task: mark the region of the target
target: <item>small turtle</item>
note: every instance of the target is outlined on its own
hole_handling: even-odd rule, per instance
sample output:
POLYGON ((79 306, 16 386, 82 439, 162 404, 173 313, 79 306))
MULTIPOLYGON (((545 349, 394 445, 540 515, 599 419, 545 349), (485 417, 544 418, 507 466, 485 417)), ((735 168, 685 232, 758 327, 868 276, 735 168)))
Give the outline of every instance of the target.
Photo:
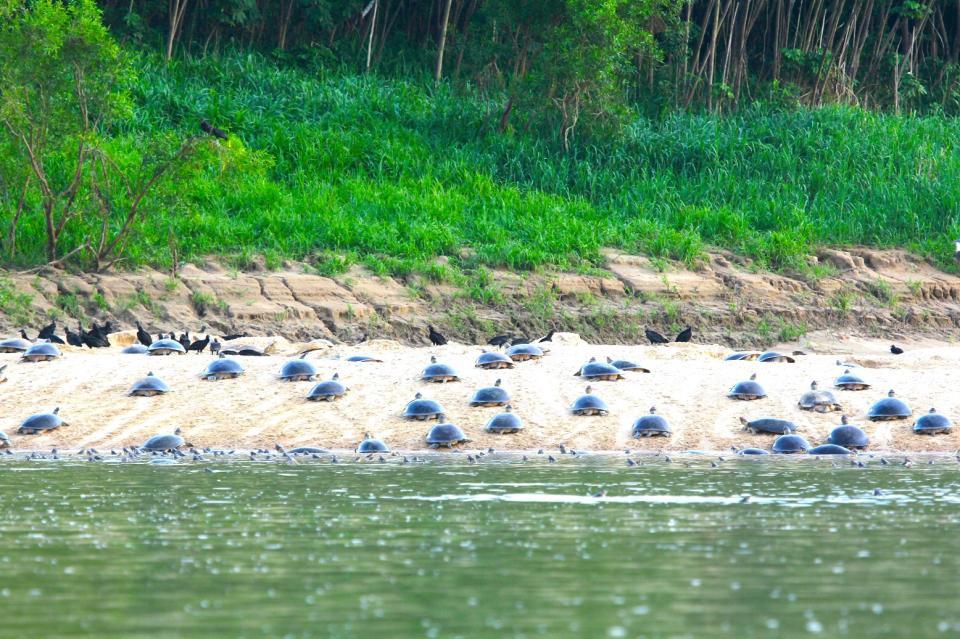
POLYGON ((272 344, 266 347, 260 347, 255 345, 245 344, 239 344, 237 345, 225 346, 221 348, 220 353, 225 355, 242 356, 267 356, 267 351, 272 345, 272 344))
POLYGON ((147 376, 135 382, 129 391, 127 396, 138 396, 147 397, 165 394, 170 391, 168 385, 159 378, 155 376, 153 372, 149 372, 147 376))
POLYGON ((773 442, 772 451, 779 454, 792 454, 805 453, 810 447, 808 442, 802 436, 793 434, 785 434, 780 436, 773 442))
POLYGON ((371 356, 363 355, 355 355, 348 357, 346 361, 350 362, 361 363, 382 363, 383 360, 371 356))
POLYGON ((0 450, 10 448, 11 446, 11 441, 9 437, 8 437, 4 431, 0 431, 0 450))
POLYGON ((178 341, 173 339, 165 338, 154 341, 149 347, 148 351, 150 355, 157 356, 163 356, 176 353, 179 354, 183 354, 186 352, 184 346, 178 341))
POLYGON ((760 352, 752 351, 746 352, 735 352, 729 355, 724 358, 725 361, 751 361, 755 360, 760 356, 760 352))
POLYGON ((21 338, 11 338, 0 341, 0 353, 22 353, 29 349, 32 345, 32 343, 25 339, 21 338))
POLYGON ((158 451, 168 451, 177 450, 185 445, 185 440, 180 436, 176 434, 166 434, 164 435, 156 435, 148 439, 140 448, 145 451, 151 452, 158 451))
POLYGON ((574 415, 583 416, 605 416, 609 413, 609 409, 606 403, 598 397, 592 394, 592 386, 587 386, 585 390, 585 394, 575 400, 570 409, 574 415))
POLYGON ((320 382, 313 387, 307 395, 307 399, 313 401, 336 401, 345 395, 349 389, 339 381, 339 376, 336 372, 330 380, 320 382))
POLYGON ((434 426, 426 435, 426 443, 432 448, 446 447, 451 448, 470 441, 459 427, 451 423, 444 422, 446 416, 442 414, 437 417, 441 423, 434 426))
POLYGON ((439 383, 454 382, 459 381, 459 377, 455 370, 450 366, 442 363, 438 363, 435 356, 431 356, 430 363, 423 371, 421 375, 421 379, 428 382, 439 383))
POLYGON ((852 391, 865 390, 870 388, 870 384, 866 383, 861 377, 853 373, 848 368, 834 381, 834 386, 841 390, 848 390, 852 391))
POLYGON ((227 357, 221 352, 218 358, 209 363, 201 375, 201 378, 210 381, 236 378, 244 374, 244 367, 237 361, 227 357))
POLYGON ((628 360, 620 359, 622 360, 613 360, 607 356, 607 363, 623 371, 632 372, 650 373, 650 370, 628 360))
POLYGON ((418 392, 413 400, 406 405, 403 415, 404 418, 423 421, 433 418, 438 419, 444 412, 442 406, 437 402, 433 400, 423 398, 422 394, 418 392))
POLYGON ((515 364, 511 358, 499 352, 493 352, 483 351, 478 357, 475 363, 475 368, 490 369, 495 369, 514 368, 515 364))
POLYGON ((369 433, 365 433, 364 438, 357 447, 356 452, 361 454, 380 453, 389 452, 389 447, 381 440, 370 437, 369 433))
POLYGON ((842 446, 828 443, 829 444, 823 444, 808 450, 808 454, 815 455, 853 455, 852 451, 842 446))
POLYGON ((802 395, 798 403, 798 407, 802 410, 810 410, 822 413, 842 410, 841 406, 837 401, 833 393, 827 390, 819 390, 817 382, 813 381, 810 387, 810 391, 802 395))
POLYGON ((522 421, 512 411, 512 406, 507 405, 502 413, 497 414, 490 419, 485 426, 485 430, 490 433, 503 434, 509 434, 516 433, 523 429, 522 421))
POLYGON ((749 421, 741 416, 740 421, 743 425, 744 429, 754 434, 784 434, 796 432, 797 428, 796 425, 789 421, 775 418, 762 418, 749 421))
POLYGON ((527 343, 515 343, 507 349, 506 353, 513 361, 518 362, 534 359, 539 359, 544 356, 544 352, 540 347, 527 343))
POLYGON ((140 343, 136 343, 128 346, 122 349, 121 352, 123 354, 144 354, 148 353, 149 347, 140 343))
POLYGON ((849 424, 848 417, 844 416, 841 419, 841 425, 832 430, 827 439, 827 443, 844 447, 853 450, 865 450, 869 444, 869 438, 863 430, 856 426, 849 424))
POLYGON ((283 366, 280 373, 279 378, 290 382, 305 381, 313 381, 318 373, 313 364, 305 359, 306 352, 300 358, 287 361, 283 366))
POLYGON ((945 416, 936 412, 935 408, 931 408, 928 413, 921 416, 916 420, 913 426, 914 433, 932 435, 943 433, 949 433, 952 428, 951 420, 945 416))
POLYGON ((868 418, 872 421, 884 421, 906 419, 912 415, 912 411, 906 403, 895 397, 894 391, 890 390, 886 398, 879 400, 872 405, 868 411, 868 418))
POLYGON ((49 413, 40 413, 29 416, 22 422, 17 432, 20 434, 30 435, 40 432, 53 430, 63 426, 68 426, 59 415, 59 406, 49 413))
POLYGON ((738 450, 736 454, 746 456, 761 455, 767 455, 770 453, 763 449, 750 447, 738 450))
POLYGON ((793 363, 796 361, 793 357, 774 351, 767 351, 762 353, 758 356, 757 361, 762 363, 777 362, 782 362, 793 363))
POLYGON ((286 452, 292 455, 322 454, 328 452, 324 449, 316 447, 306 446, 294 448, 286 452))
POLYGON ((632 434, 634 438, 661 436, 671 437, 672 432, 667 421, 661 416, 656 414, 656 407, 651 407, 648 415, 642 416, 633 423, 632 434))
POLYGON ((589 380, 604 381, 616 381, 620 379, 625 379, 622 371, 618 368, 608 363, 596 361, 596 358, 591 358, 589 362, 583 365, 575 374, 589 380))
POLYGON ((747 380, 736 383, 730 390, 727 396, 733 399, 749 401, 756 400, 766 397, 766 393, 760 384, 756 381, 756 375, 755 373, 747 380))
POLYGON ((42 342, 33 345, 24 351, 21 357, 21 361, 28 362, 50 361, 61 356, 62 354, 59 348, 54 344, 47 342, 42 342))
POLYGON ((471 407, 487 407, 504 406, 508 404, 510 400, 509 393, 501 387, 501 380, 498 378, 493 386, 482 388, 476 391, 469 403, 471 407))

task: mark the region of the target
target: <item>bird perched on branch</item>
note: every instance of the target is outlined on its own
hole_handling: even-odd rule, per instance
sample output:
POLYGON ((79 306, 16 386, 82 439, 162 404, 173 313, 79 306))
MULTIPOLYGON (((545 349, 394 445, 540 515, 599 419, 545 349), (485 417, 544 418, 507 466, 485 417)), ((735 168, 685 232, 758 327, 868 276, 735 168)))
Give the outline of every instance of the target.
POLYGON ((228 136, 226 132, 212 125, 203 118, 200 123, 200 127, 203 132, 222 140, 228 140, 228 136))

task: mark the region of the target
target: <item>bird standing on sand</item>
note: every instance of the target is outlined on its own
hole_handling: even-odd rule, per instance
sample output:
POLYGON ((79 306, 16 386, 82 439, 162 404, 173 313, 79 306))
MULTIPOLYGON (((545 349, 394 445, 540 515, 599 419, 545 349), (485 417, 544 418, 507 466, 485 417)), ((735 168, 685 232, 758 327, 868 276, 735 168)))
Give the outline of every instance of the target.
POLYGON ((207 347, 210 341, 210 336, 208 333, 203 340, 196 340, 191 343, 186 349, 188 351, 196 351, 199 355, 207 347))
POLYGON ((65 330, 66 340, 69 345, 77 347, 83 347, 83 341, 80 334, 74 333, 70 330, 68 326, 65 326, 65 330))
POLYGON ((649 340, 651 344, 667 344, 669 340, 659 333, 648 328, 645 331, 645 337, 649 340))
POLYGON ((551 329, 546 335, 538 340, 537 339, 538 343, 547 342, 552 342, 552 339, 555 333, 555 329, 551 329))
POLYGON ((443 345, 447 344, 447 339, 443 335, 436 331, 432 325, 428 325, 428 336, 432 344, 436 346, 443 345))
POLYGON ((494 346, 499 348, 510 344, 511 340, 511 336, 506 334, 495 336, 489 340, 486 344, 494 346))
POLYGON ((200 123, 200 127, 203 132, 222 140, 228 140, 228 135, 222 130, 212 125, 204 119, 201 119, 200 123))
POLYGON ((890 352, 895 355, 898 355, 903 354, 904 350, 901 348, 895 345, 891 345, 890 348, 890 352))
POLYGON ((692 335, 692 328, 688 326, 678 334, 675 340, 677 342, 690 342, 692 335))
POLYGON ((136 335, 139 342, 145 346, 150 346, 152 343, 152 339, 149 333, 144 330, 140 322, 136 322, 137 331, 136 335))
POLYGON ((210 352, 215 355, 219 354, 222 346, 219 340, 213 339, 209 346, 210 352))

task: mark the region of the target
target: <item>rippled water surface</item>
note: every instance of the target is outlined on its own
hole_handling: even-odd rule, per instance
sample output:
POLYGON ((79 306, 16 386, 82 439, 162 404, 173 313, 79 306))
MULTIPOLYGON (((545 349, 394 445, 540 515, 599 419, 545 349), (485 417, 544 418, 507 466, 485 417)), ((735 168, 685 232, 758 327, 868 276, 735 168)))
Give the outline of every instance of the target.
POLYGON ((545 465, 507 463, 398 465, 225 463, 217 465, 92 464, 16 462, 0 465, 0 596, 2 637, 767 637, 825 636, 878 637, 958 636, 960 629, 960 465, 945 460, 932 466, 833 467, 828 463, 763 462, 727 462, 719 466, 649 463, 631 469, 614 463, 567 462, 545 465), (590 497, 604 487, 607 497, 590 497))

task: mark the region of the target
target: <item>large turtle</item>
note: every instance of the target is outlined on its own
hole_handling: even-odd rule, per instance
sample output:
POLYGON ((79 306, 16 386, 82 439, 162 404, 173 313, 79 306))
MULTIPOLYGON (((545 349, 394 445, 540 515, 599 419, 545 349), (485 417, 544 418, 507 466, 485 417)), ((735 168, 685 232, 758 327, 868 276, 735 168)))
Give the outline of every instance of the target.
POLYGON ((596 358, 591 358, 589 362, 583 365, 575 374, 589 380, 604 381, 616 381, 625 378, 622 371, 617 367, 607 363, 596 361, 596 358))
POLYGON ((868 411, 868 418, 872 421, 885 421, 907 419, 912 415, 912 411, 907 404, 895 396, 894 390, 890 390, 885 398, 879 400, 872 405, 868 411))
POLYGON ((842 446, 828 443, 817 446, 808 450, 808 453, 812 455, 853 455, 852 451, 842 446))
POLYGON ((511 358, 499 352, 483 351, 478 357, 475 363, 475 367, 485 369, 497 369, 512 368, 516 365, 511 358))
POLYGON ((121 351, 122 354, 145 354, 149 352, 149 348, 143 344, 139 343, 135 343, 125 347, 121 351))
POLYGON ((23 353, 32 346, 32 343, 25 339, 21 338, 11 338, 0 341, 0 353, 23 353))
POLYGON ((837 377, 834 383, 835 387, 841 390, 847 390, 852 391, 865 390, 870 388, 870 384, 864 381, 860 376, 853 373, 847 368, 841 375, 837 377))
POLYGON ((147 376, 135 382, 128 392, 128 396, 138 396, 147 397, 165 394, 170 391, 169 386, 152 372, 149 372, 147 376))
POLYGON ((852 450, 865 450, 869 444, 869 438, 865 432, 857 426, 850 424, 847 416, 841 417, 841 425, 833 429, 830 433, 827 439, 827 443, 837 445, 852 450))
POLYGON ((833 393, 827 390, 819 390, 817 382, 813 381, 810 386, 810 391, 803 394, 798 402, 798 407, 802 410, 810 410, 823 413, 842 410, 841 406, 837 401, 833 393))
POLYGON ((632 434, 634 438, 638 438, 660 436, 670 437, 672 432, 667 421, 661 416, 656 414, 656 407, 650 407, 648 415, 642 416, 635 421, 632 428, 632 434))
POLYGON ((802 436, 793 434, 783 434, 776 438, 772 446, 772 452, 780 454, 794 454, 805 453, 810 447, 809 443, 802 436))
POLYGON ((516 433, 523 429, 522 421, 512 411, 512 406, 507 405, 502 413, 497 414, 490 419, 485 426, 485 430, 490 433, 501 434, 507 434, 516 433))
POLYGON ((40 413, 29 416, 22 422, 17 432, 20 434, 30 435, 46 431, 54 430, 62 426, 69 426, 59 415, 59 406, 49 413, 40 413))
POLYGON ((336 372, 330 380, 320 382, 313 387, 307 395, 307 399, 313 401, 335 401, 341 398, 347 393, 349 389, 339 381, 339 376, 336 372))
POLYGON ((149 438, 140 448, 145 451, 152 452, 169 451, 176 450, 185 445, 185 441, 180 435, 174 434, 161 434, 149 438))
POLYGON ((26 362, 30 362, 51 361, 63 355, 60 350, 55 344, 47 342, 41 342, 31 346, 24 351, 21 357, 21 361, 26 362))
POLYGON ((796 425, 787 420, 766 417, 748 421, 742 417, 740 419, 744 429, 754 434, 786 434, 795 432, 797 429, 796 425))
POLYGON ((501 387, 501 380, 497 379, 493 386, 481 388, 475 392, 469 403, 471 407, 489 407, 504 406, 509 403, 510 397, 506 390, 501 387))
POLYGON ((451 423, 444 422, 446 416, 442 414, 437 419, 442 422, 434 426, 426 435, 426 443, 432 448, 437 448, 444 447, 451 448, 466 443, 470 441, 459 427, 451 423))
POLYGON ((571 406, 570 409, 574 415, 583 416, 604 416, 609 413, 609 409, 606 403, 601 399, 592 393, 592 386, 587 386, 585 390, 585 394, 577 398, 571 406))
POLYGON ((369 433, 364 433, 364 439, 359 444, 356 450, 357 453, 364 454, 380 453, 389 452, 389 448, 383 441, 371 437, 369 433))
POLYGON ((508 347, 506 355, 516 362, 542 358, 544 354, 543 350, 539 347, 528 343, 518 343, 508 347))
POLYGON ((433 400, 423 398, 422 394, 418 392, 413 400, 407 404, 403 413, 404 418, 422 421, 430 419, 439 419, 444 412, 444 410, 440 404, 433 400))
POLYGON ((913 427, 914 433, 932 435, 951 432, 952 427, 951 420, 945 416, 936 412, 935 408, 931 408, 929 412, 919 417, 914 423, 913 427))
POLYGON ((209 363, 201 375, 201 378, 210 381, 236 378, 244 374, 244 368, 239 362, 220 353, 219 357, 209 363))
POLYGON ((305 381, 313 381, 318 374, 314 365, 305 359, 306 352, 300 358, 289 360, 282 366, 279 378, 290 382, 305 381))
POLYGON ((459 377, 455 370, 450 366, 442 363, 438 363, 435 356, 431 356, 430 363, 421 373, 421 379, 428 382, 439 383, 454 382, 459 381, 459 377))
POLYGON ((793 357, 774 351, 767 351, 762 353, 757 357, 757 361, 762 363, 781 362, 793 363, 796 361, 793 357))
POLYGON ((639 365, 631 361, 623 359, 618 360, 614 360, 607 356, 607 363, 623 371, 630 372, 650 373, 650 370, 639 365))
POLYGON ((748 380, 740 381, 733 386, 728 393, 729 398, 748 401, 761 399, 767 396, 765 391, 762 387, 756 380, 756 375, 754 372, 748 380))
POLYGON ((149 354, 155 356, 162 356, 174 354, 183 354, 186 352, 184 346, 179 342, 173 339, 165 338, 152 342, 148 349, 149 354))

